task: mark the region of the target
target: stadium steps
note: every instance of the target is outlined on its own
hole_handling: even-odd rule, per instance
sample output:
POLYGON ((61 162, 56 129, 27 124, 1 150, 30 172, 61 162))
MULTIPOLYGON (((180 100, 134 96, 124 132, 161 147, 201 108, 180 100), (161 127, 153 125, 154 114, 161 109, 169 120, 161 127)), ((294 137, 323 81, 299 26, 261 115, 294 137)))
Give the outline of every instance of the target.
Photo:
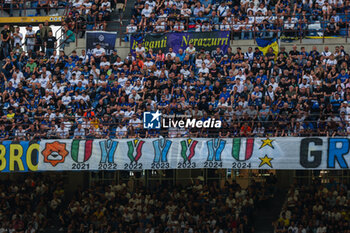
POLYGON ((128 0, 126 6, 124 10, 120 14, 116 9, 111 15, 111 20, 114 22, 112 23, 107 24, 107 31, 117 31, 118 33, 118 38, 122 37, 122 35, 126 30, 126 26, 128 25, 131 18, 132 10, 134 6, 134 0, 128 0))
POLYGON ((274 195, 274 197, 267 200, 261 203, 255 214, 255 221, 254 219, 255 231, 257 233, 273 233, 274 231, 274 227, 273 229, 272 223, 276 221, 279 215, 286 196, 286 192, 280 190, 275 193, 279 195, 274 195))

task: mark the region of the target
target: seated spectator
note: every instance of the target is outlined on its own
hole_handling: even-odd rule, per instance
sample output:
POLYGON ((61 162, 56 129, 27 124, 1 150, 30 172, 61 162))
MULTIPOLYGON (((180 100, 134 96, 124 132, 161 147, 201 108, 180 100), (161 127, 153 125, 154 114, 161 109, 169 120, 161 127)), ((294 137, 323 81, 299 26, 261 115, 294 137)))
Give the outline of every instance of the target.
POLYGON ((71 42, 75 42, 75 34, 67 27, 69 26, 65 26, 64 29, 64 34, 65 36, 60 41, 61 47, 60 45, 61 49, 64 49, 65 45, 69 45, 71 42))
POLYGON ((339 32, 339 28, 338 23, 336 23, 334 18, 331 18, 331 19, 326 28, 325 34, 329 36, 334 36, 338 34, 339 32))

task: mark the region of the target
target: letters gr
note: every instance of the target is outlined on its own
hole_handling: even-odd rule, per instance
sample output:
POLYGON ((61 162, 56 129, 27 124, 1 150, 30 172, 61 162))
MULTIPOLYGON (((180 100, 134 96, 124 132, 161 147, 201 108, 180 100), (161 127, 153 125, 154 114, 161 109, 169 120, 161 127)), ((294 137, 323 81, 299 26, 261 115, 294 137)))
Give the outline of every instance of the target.
POLYGON ((300 147, 300 164, 305 168, 317 168, 322 164, 323 153, 327 153, 327 168, 336 168, 336 162, 340 168, 345 169, 349 168, 348 164, 345 158, 348 154, 350 150, 350 144, 349 139, 345 138, 328 138, 327 150, 323 150, 323 146, 324 140, 321 138, 305 138, 301 140, 300 147), (310 149, 310 145, 314 145, 318 149, 310 149))

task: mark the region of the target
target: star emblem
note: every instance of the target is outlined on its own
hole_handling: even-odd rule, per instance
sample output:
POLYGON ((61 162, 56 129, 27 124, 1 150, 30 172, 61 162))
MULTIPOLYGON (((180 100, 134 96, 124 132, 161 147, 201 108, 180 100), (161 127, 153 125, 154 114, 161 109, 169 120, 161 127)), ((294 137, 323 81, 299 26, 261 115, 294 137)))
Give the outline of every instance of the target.
POLYGON ((272 143, 274 140, 268 138, 264 140, 260 140, 262 141, 262 144, 259 149, 261 149, 267 145, 271 147, 273 150, 274 148, 272 144, 272 143))
POLYGON ((265 164, 267 164, 271 169, 272 167, 271 161, 274 159, 272 158, 270 158, 266 155, 263 157, 259 157, 259 158, 261 161, 259 167, 261 167, 265 164))
POLYGON ((155 113, 152 113, 152 117, 151 122, 152 122, 157 119, 161 116, 161 114, 158 109, 155 113))

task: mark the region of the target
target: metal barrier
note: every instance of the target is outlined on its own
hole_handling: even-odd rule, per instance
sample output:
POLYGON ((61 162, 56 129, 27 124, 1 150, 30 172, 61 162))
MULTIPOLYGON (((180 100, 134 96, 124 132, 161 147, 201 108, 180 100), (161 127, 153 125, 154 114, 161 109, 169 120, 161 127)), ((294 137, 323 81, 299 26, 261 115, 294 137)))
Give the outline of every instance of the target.
MULTIPOLYGON (((3 13, 5 12, 10 16, 8 17, 13 17, 13 13, 17 12, 19 13, 19 17, 26 17, 37 16, 39 11, 43 10, 46 12, 46 16, 50 16, 49 12, 51 11, 49 10, 56 10, 58 14, 59 9, 60 10, 64 10, 64 14, 62 15, 66 15, 68 11, 70 4, 66 1, 59 1, 57 2, 57 6, 50 6, 49 3, 43 6, 38 5, 38 1, 24 0, 23 3, 8 3, 7 4, 5 0, 2 0, 0 4, 1 4, 1 13, 0 17, 5 17, 3 13), (27 14, 28 9, 29 10, 36 10, 37 13, 33 15, 34 14, 27 14)), ((53 17, 56 14, 52 14, 53 17)))
POLYGON ((129 118, 123 116, 93 117, 86 117, 82 116, 78 117, 71 116, 61 117, 40 116, 28 117, 28 115, 14 118, 18 121, 10 120, 7 123, 3 121, 2 124, 4 128, 0 133, 0 140, 33 140, 41 138, 48 139, 70 139, 74 138, 74 130, 80 124, 85 132, 84 138, 108 138, 112 139, 131 138, 149 138, 161 136, 174 138, 185 137, 218 137, 222 138, 233 137, 280 137, 286 136, 290 137, 325 136, 329 137, 344 136, 350 135, 346 128, 349 123, 347 119, 341 119, 338 123, 331 120, 319 120, 315 118, 314 120, 306 120, 301 123, 293 120, 287 124, 290 126, 280 125, 278 120, 269 120, 263 121, 257 117, 253 120, 239 119, 230 120, 231 114, 221 117, 221 121, 226 123, 222 123, 222 128, 208 128, 204 129, 194 128, 182 129, 175 127, 170 127, 166 129, 152 130, 147 130, 143 128, 143 123, 128 123, 129 118), (117 129, 118 125, 125 126, 126 131, 122 134, 117 134, 117 129), (65 132, 57 131, 62 123, 66 129, 65 132), (247 127, 250 127, 250 134, 243 128, 245 123, 248 123, 247 127), (344 128, 343 132, 338 130, 340 123, 344 128), (27 123, 23 123, 24 119, 29 120, 27 123), (305 124, 302 129, 303 122, 305 124))
MULTIPOLYGON (((240 29, 235 31, 231 29, 226 31, 231 31, 231 40, 240 40, 260 38, 270 38, 275 37, 288 40, 300 40, 301 43, 304 38, 317 38, 323 40, 328 37, 343 37, 347 39, 349 35, 348 20, 348 13, 343 14, 337 14, 343 25, 336 34, 327 34, 327 25, 331 22, 328 20, 313 20, 301 21, 296 18, 291 22, 294 26, 293 30, 286 28, 287 22, 282 20, 289 17, 285 15, 282 19, 277 16, 273 16, 274 22, 269 24, 275 28, 270 28, 262 29, 258 27, 261 23, 257 19, 258 16, 251 16, 255 23, 248 25, 252 26, 253 30, 249 29, 240 29), (251 35, 245 35, 251 32, 251 35)), ((126 30, 128 24, 119 20, 117 21, 110 21, 104 22, 108 25, 117 24, 121 26, 117 28, 118 34, 121 38, 127 38, 126 35, 132 35, 159 34, 176 31, 172 29, 161 32, 154 31, 150 32, 145 31, 145 26, 137 25, 138 29, 137 33, 127 33, 126 30)), ((197 18, 193 17, 186 17, 188 23, 183 23, 184 29, 179 31, 187 32, 196 32, 195 24, 190 24, 197 18)), ((219 21, 224 17, 200 17, 205 21, 219 21)), ((210 23, 213 30, 219 30, 222 25, 221 21, 218 23, 210 23)), ((107 26, 104 31, 114 30, 107 26)), ((96 21, 94 22, 89 22, 90 25, 95 25, 96 21)), ((232 26, 232 21, 227 24, 232 26)), ((304 17, 311 17, 311 15, 307 15, 304 17)), ((202 23, 198 24, 202 26, 202 23)), ((82 29, 76 29, 79 31, 82 29)), ((202 31, 201 29, 196 31, 202 31)))

